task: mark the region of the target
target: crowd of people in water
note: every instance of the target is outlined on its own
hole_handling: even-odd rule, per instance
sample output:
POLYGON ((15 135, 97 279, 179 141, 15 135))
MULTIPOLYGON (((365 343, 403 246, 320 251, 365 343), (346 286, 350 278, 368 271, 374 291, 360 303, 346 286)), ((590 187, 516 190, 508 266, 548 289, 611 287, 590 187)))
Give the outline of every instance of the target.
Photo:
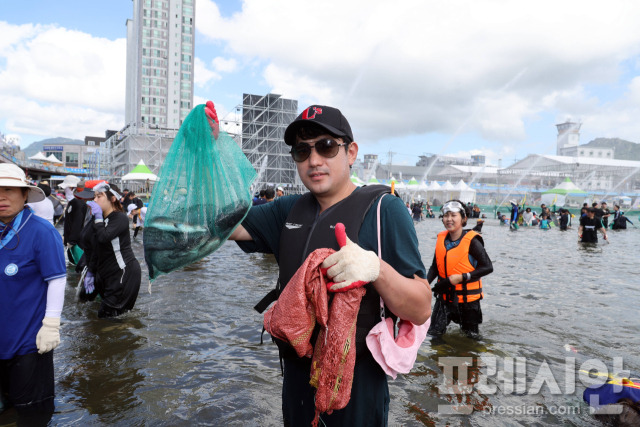
MULTIPOLYGON (((438 341, 454 321, 469 338, 479 339, 482 317, 483 278, 493 272, 493 264, 485 249, 481 228, 488 219, 479 206, 453 199, 436 208, 424 200, 409 204, 391 195, 388 186, 355 187, 348 172, 359 152, 349 124, 339 109, 326 106, 310 106, 285 130, 285 141, 308 193, 285 195, 282 187, 267 187, 255 193, 247 215, 229 237, 245 252, 273 253, 280 269, 277 285, 256 307, 260 312, 274 302, 304 301, 308 285, 318 283, 317 274, 326 275, 325 301, 352 307, 348 329, 341 312, 332 320, 331 339, 337 339, 333 327, 343 328, 345 342, 333 346, 342 356, 318 368, 327 352, 327 327, 302 331, 310 342, 300 349, 293 344, 301 342, 285 309, 285 318, 279 317, 274 305, 265 316, 265 327, 278 345, 283 371, 282 410, 285 425, 387 425, 390 394, 386 378, 402 371, 393 364, 403 357, 413 360, 426 334, 438 341), (415 225, 422 219, 439 217, 444 229, 437 236, 432 263, 427 270, 422 260, 415 225), (372 345, 369 335, 380 325, 387 339, 372 345), (399 345, 386 320, 398 321, 398 334, 404 341, 399 345), (321 397, 332 395, 333 389, 342 397, 323 406, 321 397), (280 320, 285 330, 272 329, 280 320), (313 254, 325 254, 318 262, 313 254)), ((116 317, 134 308, 141 284, 141 268, 131 246, 144 226, 147 206, 132 192, 105 181, 79 182, 56 197, 48 182, 32 183, 17 165, 0 164, 0 375, 0 410, 13 405, 24 424, 46 425, 54 410, 54 382, 53 351, 60 343, 60 323, 69 262, 80 276, 75 292, 80 302, 96 301, 98 318, 116 317), (64 217, 62 234, 54 227, 64 217)), ((539 213, 512 200, 509 214, 496 211, 498 222, 514 230, 524 227, 571 229, 575 216, 563 207, 553 212, 543 203, 539 213)), ((608 228, 623 229, 631 222, 616 204, 612 213, 604 202, 582 207, 577 234, 582 242, 597 242, 597 231, 607 239, 608 228)), ((212 129, 218 123, 212 103, 206 103, 212 129)), ((293 306, 305 316, 306 310, 298 303, 293 306)))

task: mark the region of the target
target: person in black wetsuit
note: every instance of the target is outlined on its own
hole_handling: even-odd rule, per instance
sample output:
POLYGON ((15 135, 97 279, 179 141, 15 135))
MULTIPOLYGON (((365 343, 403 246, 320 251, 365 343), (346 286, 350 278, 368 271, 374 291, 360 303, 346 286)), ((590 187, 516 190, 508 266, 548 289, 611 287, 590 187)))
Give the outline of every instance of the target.
POLYGON ((624 214, 620 209, 620 205, 614 205, 614 219, 612 225, 612 229, 616 230, 621 229, 625 229, 627 228, 626 223, 628 222, 632 224, 633 226, 633 224, 624 214))
POLYGON ((94 186, 95 200, 87 204, 94 216, 93 231, 93 246, 84 283, 84 291, 90 295, 96 293, 100 295, 102 299, 98 313, 98 317, 112 317, 117 316, 133 308, 138 295, 141 279, 141 271, 140 266, 132 250, 129 229, 129 221, 120 204, 120 197, 117 186, 104 182, 94 186))
POLYGON ((585 243, 598 243, 597 232, 598 230, 603 234, 603 238, 607 241, 607 235, 605 230, 602 226, 602 223, 600 219, 595 217, 596 213, 596 209, 593 207, 588 207, 586 216, 585 216, 580 219, 580 224, 578 232, 580 242, 585 243))
POLYGON ((560 229, 561 231, 565 231, 568 229, 570 220, 570 215, 571 215, 569 211, 561 208, 560 211, 560 218, 559 222, 560 224, 560 229))
POLYGON ((605 229, 608 229, 608 225, 609 217, 611 214, 610 210, 608 208, 607 204, 604 200, 601 204, 602 218, 602 224, 605 229))

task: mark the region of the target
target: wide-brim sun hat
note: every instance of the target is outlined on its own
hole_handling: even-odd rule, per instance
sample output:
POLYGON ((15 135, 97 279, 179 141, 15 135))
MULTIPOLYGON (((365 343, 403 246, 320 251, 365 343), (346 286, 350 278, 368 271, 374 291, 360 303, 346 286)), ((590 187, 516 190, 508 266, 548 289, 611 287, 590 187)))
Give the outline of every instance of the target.
POLYGON ((75 188, 80 180, 81 179, 73 175, 67 175, 63 181, 62 183, 58 184, 58 187, 65 189, 68 187, 73 187, 75 188))
POLYGON ((0 187, 14 187, 27 188, 29 189, 27 201, 29 203, 39 202, 45 199, 45 194, 42 189, 29 183, 23 170, 16 165, 9 163, 0 163, 0 187))

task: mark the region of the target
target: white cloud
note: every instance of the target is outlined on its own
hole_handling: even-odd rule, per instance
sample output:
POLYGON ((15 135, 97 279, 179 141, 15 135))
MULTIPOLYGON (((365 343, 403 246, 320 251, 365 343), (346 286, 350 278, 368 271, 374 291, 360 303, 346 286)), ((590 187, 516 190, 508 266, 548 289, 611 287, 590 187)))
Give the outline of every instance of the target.
POLYGON ((123 124, 125 89, 125 67, 126 43, 124 39, 110 40, 94 37, 85 33, 52 26, 12 25, 0 22, 0 32, 12 35, 0 43, 0 94, 0 116, 5 118, 7 131, 34 135, 82 138, 86 135, 102 135, 105 129, 119 129, 123 124))
MULTIPOLYGON (((452 133, 465 123, 465 130, 478 132, 491 141, 511 141, 525 139, 525 121, 543 111, 563 109, 561 94, 579 93, 593 86, 615 84, 623 73, 622 64, 640 54, 640 5, 632 1, 613 1, 606 8, 596 1, 542 1, 530 6, 508 1, 477 2, 472 0, 448 2, 409 0, 391 6, 388 2, 365 0, 333 0, 317 3, 292 0, 244 0, 241 11, 229 16, 221 16, 220 9, 210 0, 197 0, 198 29, 209 41, 223 45, 228 57, 257 58, 265 64, 263 77, 275 93, 307 102, 330 103, 340 107, 362 137, 376 141, 393 136, 434 132, 452 133)), ((584 92, 582 99, 589 101, 588 109, 602 105, 595 95, 584 92)), ((598 115, 604 121, 625 105, 620 102, 611 104, 612 114, 598 115)), ((622 119, 618 119, 637 131, 640 127, 634 119, 622 119)))
POLYGON ((208 69, 205 64, 201 59, 196 57, 194 60, 194 84, 198 86, 204 86, 213 81, 217 81, 221 79, 220 75, 214 71, 208 69))
POLYGON ((212 65, 215 70, 219 72, 223 72, 230 73, 236 71, 238 66, 237 61, 233 58, 226 59, 221 57, 217 57, 212 60, 212 65))

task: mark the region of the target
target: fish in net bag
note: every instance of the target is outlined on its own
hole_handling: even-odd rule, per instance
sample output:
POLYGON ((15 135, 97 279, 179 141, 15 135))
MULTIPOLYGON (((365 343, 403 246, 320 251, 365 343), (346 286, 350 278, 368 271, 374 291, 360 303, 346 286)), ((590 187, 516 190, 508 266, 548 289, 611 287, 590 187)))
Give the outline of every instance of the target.
POLYGON ((145 261, 148 267, 150 280, 193 263, 210 254, 221 246, 247 214, 252 202, 250 187, 257 175, 255 170, 233 138, 223 131, 219 131, 218 121, 213 102, 209 102, 195 107, 185 119, 169 150, 161 169, 158 180, 154 186, 145 220, 143 239, 145 261))

